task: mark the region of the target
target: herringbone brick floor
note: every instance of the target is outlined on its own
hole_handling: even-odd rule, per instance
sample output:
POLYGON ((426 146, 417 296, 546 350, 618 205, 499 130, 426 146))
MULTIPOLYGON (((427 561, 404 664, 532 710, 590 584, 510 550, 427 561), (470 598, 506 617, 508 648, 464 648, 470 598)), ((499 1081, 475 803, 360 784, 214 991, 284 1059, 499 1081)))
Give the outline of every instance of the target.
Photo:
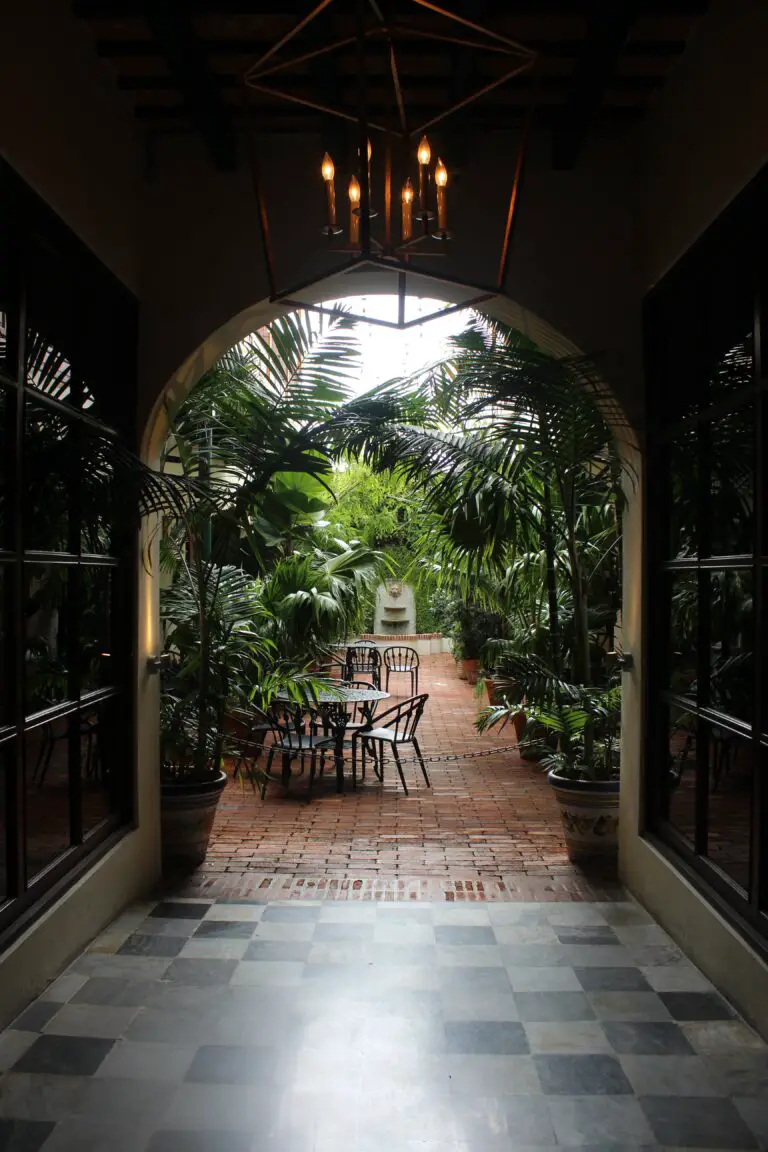
MULTIPOLYGON (((307 804, 304 779, 296 779, 287 794, 279 784, 270 784, 265 801, 246 784, 230 781, 220 802, 208 858, 197 879, 229 876, 239 891, 248 875, 377 880, 399 877, 472 880, 519 889, 528 881, 539 892, 546 881, 565 891, 571 881, 581 888, 586 877, 567 861, 557 806, 543 772, 536 766, 522 761, 515 749, 484 757, 428 765, 432 786, 428 789, 415 765, 405 766, 410 795, 405 796, 393 766, 388 765, 383 786, 371 773, 357 791, 337 795, 332 771, 319 782, 307 804)), ((430 694, 419 735, 425 756, 507 747, 515 742, 512 728, 480 737, 472 726, 478 709, 487 700, 457 676, 453 658, 444 654, 423 659, 420 689, 430 694)), ((407 680, 391 682, 392 696, 407 696, 407 680)))

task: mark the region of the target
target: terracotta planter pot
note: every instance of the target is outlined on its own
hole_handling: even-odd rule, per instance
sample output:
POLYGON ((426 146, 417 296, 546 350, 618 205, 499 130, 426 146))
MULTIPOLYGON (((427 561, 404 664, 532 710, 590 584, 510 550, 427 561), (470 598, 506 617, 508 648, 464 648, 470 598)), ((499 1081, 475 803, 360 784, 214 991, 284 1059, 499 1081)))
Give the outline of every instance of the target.
POLYGON ((513 725, 518 745, 522 738, 528 718, 524 712, 520 712, 513 717, 513 725))
POLYGON ((456 667, 458 678, 463 680, 467 680, 467 674, 462 660, 456 660, 456 667))
POLYGON ((619 780, 598 782, 564 779, 551 770, 547 777, 553 787, 560 809, 569 859, 576 862, 601 857, 611 857, 616 855, 618 847, 619 805, 619 780))
POLYGON ((469 659, 465 658, 462 662, 462 664, 468 683, 472 685, 476 684, 479 678, 480 663, 479 659, 469 659))
POLYGON ((218 778, 207 782, 171 782, 161 785, 161 814, 162 860, 164 868, 179 869, 192 869, 205 860, 216 810, 222 792, 227 780, 226 773, 220 772, 218 778))

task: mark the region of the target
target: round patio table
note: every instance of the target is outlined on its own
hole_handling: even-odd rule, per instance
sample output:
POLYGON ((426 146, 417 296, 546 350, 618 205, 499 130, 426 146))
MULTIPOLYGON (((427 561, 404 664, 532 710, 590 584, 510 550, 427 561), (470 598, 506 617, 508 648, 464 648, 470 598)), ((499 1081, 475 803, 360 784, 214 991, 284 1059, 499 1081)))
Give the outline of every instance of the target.
POLYGON ((381 689, 336 684, 322 687, 312 695, 306 694, 304 700, 296 701, 287 690, 278 691, 274 699, 292 710, 295 729, 300 730, 304 714, 308 713, 314 717, 319 716, 325 731, 331 733, 335 741, 334 753, 338 792, 344 792, 343 763, 343 748, 348 718, 345 705, 360 704, 365 721, 370 723, 372 719, 371 704, 390 698, 390 693, 381 689))

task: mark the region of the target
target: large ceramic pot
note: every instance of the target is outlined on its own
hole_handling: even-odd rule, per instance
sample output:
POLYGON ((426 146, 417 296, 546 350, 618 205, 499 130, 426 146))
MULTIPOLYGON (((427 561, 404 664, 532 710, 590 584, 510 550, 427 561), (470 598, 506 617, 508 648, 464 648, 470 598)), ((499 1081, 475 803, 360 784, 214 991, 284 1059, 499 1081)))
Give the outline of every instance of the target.
POLYGON ((464 658, 461 662, 469 684, 476 685, 479 678, 480 664, 480 660, 476 658, 464 658))
POLYGON ((163 867, 170 869, 187 869, 195 867, 205 860, 216 810, 220 797, 228 779, 223 770, 214 780, 203 782, 167 782, 161 786, 161 826, 163 867))
POLYGON ((466 671, 464 667, 464 661, 460 659, 456 659, 456 667, 458 678, 463 680, 467 680, 467 675, 466 671))
POLYGON ((607 781, 570 780, 550 771, 548 778, 553 787, 559 804, 569 859, 573 861, 587 860, 597 857, 611 857, 617 853, 619 817, 619 780, 607 781))

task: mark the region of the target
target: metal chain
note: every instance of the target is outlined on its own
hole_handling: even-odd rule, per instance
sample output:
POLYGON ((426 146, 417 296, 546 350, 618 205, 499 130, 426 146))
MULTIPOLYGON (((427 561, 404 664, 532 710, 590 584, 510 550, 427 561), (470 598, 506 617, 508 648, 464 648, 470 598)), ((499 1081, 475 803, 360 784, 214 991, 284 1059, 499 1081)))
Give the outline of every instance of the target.
MULTIPOLYGON (((519 744, 515 744, 459 753, 423 755, 422 759, 425 764, 450 763, 499 755, 519 750, 519 744)), ((258 751, 260 753, 274 747, 276 751, 280 753, 280 745, 267 745, 247 742, 247 755, 241 755, 241 762, 252 757, 251 753, 258 751)), ((401 757, 400 764, 421 764, 419 757, 401 757)), ((327 751, 330 755, 334 749, 330 748, 316 750, 319 752, 327 751)), ((310 753, 312 749, 305 749, 304 754, 310 753)), ((293 750, 298 752, 298 748, 293 750)))

